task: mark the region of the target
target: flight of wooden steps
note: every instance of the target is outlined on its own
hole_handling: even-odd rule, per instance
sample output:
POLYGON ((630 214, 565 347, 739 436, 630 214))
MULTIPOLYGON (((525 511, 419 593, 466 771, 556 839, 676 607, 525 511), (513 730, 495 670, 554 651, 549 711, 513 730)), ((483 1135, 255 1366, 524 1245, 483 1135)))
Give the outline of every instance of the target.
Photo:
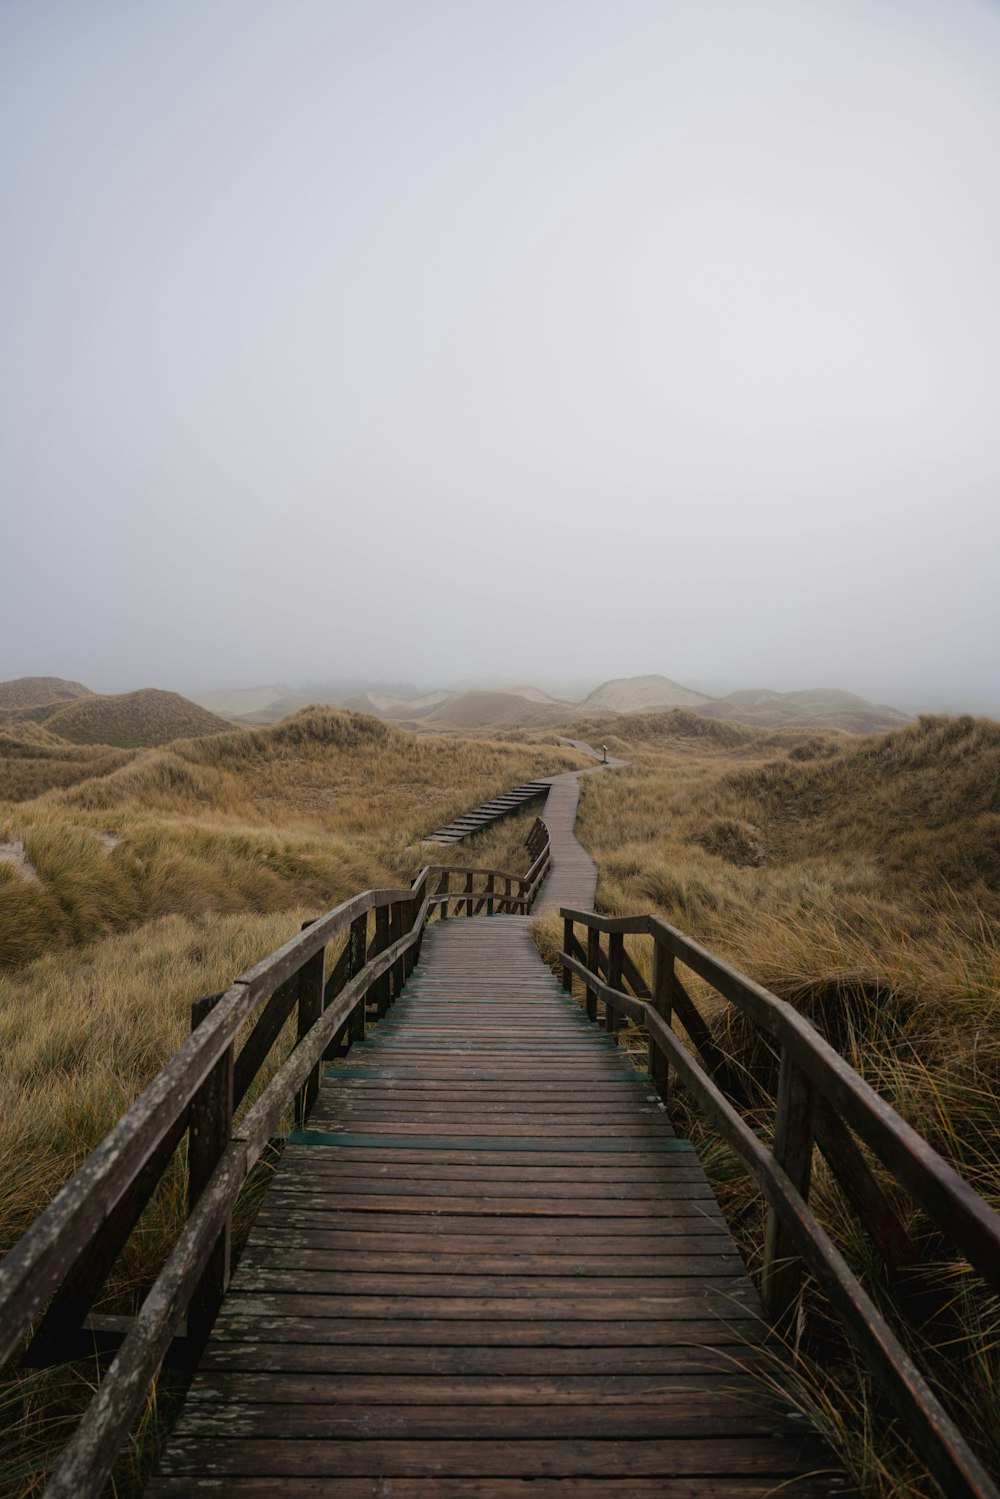
POLYGON ((550 788, 550 779, 542 779, 524 783, 455 819, 427 836, 423 842, 445 845, 456 843, 519 811, 547 794, 550 788))

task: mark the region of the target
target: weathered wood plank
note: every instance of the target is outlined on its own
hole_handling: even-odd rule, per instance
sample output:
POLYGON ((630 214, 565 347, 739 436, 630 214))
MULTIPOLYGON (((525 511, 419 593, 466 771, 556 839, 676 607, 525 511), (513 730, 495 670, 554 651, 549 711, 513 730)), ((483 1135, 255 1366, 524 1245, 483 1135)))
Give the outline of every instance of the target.
MULTIPOLYGON (((618 1478, 607 1475, 600 1478, 534 1478, 531 1482, 530 1499, 714 1499, 722 1493, 715 1478, 670 1476, 618 1478)), ((458 1478, 440 1475, 430 1478, 395 1476, 392 1480, 392 1499, 524 1499, 524 1479, 466 1476, 458 1478)), ((280 1492, 283 1499, 386 1499, 386 1482, 379 1474, 365 1477, 283 1477, 280 1492)), ((725 1499, 775 1499, 776 1487, 773 1477, 732 1476, 725 1477, 725 1499)), ((783 1476, 780 1485, 780 1499, 827 1499, 832 1489, 823 1475, 800 1478, 783 1476)), ((267 1477, 228 1475, 225 1492, 235 1499, 275 1499, 274 1479, 267 1477)), ((148 1492, 151 1499, 189 1499, 189 1479, 181 1478, 176 1483, 160 1478, 148 1492)))
POLYGON ((535 1404, 513 1412, 508 1403, 478 1406, 468 1401, 455 1409, 413 1402, 397 1405, 385 1401, 373 1404, 359 1402, 356 1396, 333 1405, 300 1398, 279 1404, 272 1399, 252 1401, 234 1397, 232 1390, 223 1386, 224 1401, 197 1395, 189 1401, 204 1437, 318 1440, 441 1440, 470 1439, 491 1441, 613 1439, 620 1441, 706 1438, 772 1437, 782 1434, 802 1436, 802 1421, 783 1413, 753 1408, 714 1391, 700 1398, 687 1393, 666 1401, 629 1404, 605 1404, 596 1390, 590 1403, 535 1404))
POLYGON ((187 1442, 182 1436, 171 1445, 171 1470, 175 1475, 320 1476, 350 1476, 377 1473, 387 1477, 440 1475, 469 1476, 609 1476, 620 1480, 624 1464, 633 1476, 762 1474, 778 1476, 797 1473, 815 1452, 801 1451, 807 1444, 765 1437, 728 1439, 714 1435, 711 1439, 635 1440, 624 1443, 586 1439, 560 1442, 542 1440, 429 1442, 386 1440, 376 1442, 323 1440, 226 1440, 187 1442))

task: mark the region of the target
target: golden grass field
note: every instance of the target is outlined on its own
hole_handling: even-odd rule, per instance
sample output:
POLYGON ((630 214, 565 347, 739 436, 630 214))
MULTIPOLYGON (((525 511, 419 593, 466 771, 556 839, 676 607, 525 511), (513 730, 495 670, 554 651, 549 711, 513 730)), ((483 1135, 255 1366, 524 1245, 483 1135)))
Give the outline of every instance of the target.
MULTIPOLYGON (((0 860, 0 1251, 9 1247, 162 1065, 189 1030, 191 1000, 219 989, 298 930, 305 921, 362 889, 408 883, 425 863, 468 863, 468 847, 422 847, 419 838, 456 814, 522 781, 584 764, 583 756, 555 745, 516 745, 409 735, 372 719, 320 707, 302 712, 269 729, 243 729, 134 752, 66 745, 35 725, 7 726, 0 744, 0 783, 15 796, 0 804, 0 846, 22 846, 27 865, 0 860)), ((0 1391, 0 1494, 40 1493, 42 1471, 62 1440, 61 1417, 78 1409, 87 1378, 76 1372, 27 1374, 0 1391)), ((179 1169, 168 1177, 129 1244, 106 1298, 107 1309, 121 1310, 150 1279, 177 1227, 181 1209, 179 1169)), ((521 845, 535 810, 476 838, 476 861, 523 872, 531 860, 521 845)), ((127 1453, 122 1481, 127 1492, 135 1476, 127 1453)))
MULTIPOLYGON (((1000 724, 969 719, 932 719, 873 738, 756 730, 676 712, 629 719, 631 764, 622 771, 584 778, 577 833, 599 864, 598 908, 609 914, 655 912, 802 1010, 882 1095, 1000 1209, 1000 724)), ((827 1431, 863 1492, 883 1498, 939 1492, 916 1463, 873 1422, 879 1405, 813 1299, 808 1327, 815 1359, 801 1363, 797 1396, 827 1431)), ((993 1467, 1000 1466, 996 1299, 983 1294, 911 1209, 906 1223, 935 1261, 953 1313, 926 1326, 923 1343, 946 1345, 934 1356, 940 1385, 993 1467)), ((764 1205, 733 1156, 677 1095, 675 1123, 694 1138, 751 1268, 758 1265, 764 1205)), ((885 1282, 880 1263, 823 1166, 818 1167, 812 1201, 822 1220, 871 1287, 885 1282)), ((691 992, 710 1010, 717 1039, 758 1077, 773 1073, 773 1058, 755 1036, 693 978, 691 992)), ((551 919, 539 924, 538 941, 551 962, 561 945, 561 924, 551 919)), ((630 950, 649 975, 649 951, 629 938, 630 950)), ((773 1111, 762 1107, 759 1126, 766 1136, 773 1111)))
MULTIPOLYGON (((537 775, 593 763, 552 742, 410 735, 377 720, 325 708, 306 710, 270 728, 234 730, 145 750, 71 745, 31 721, 0 727, 0 847, 23 849, 25 864, 0 860, 0 1047, 4 1108, 0 1123, 0 1237, 7 1248, 126 1107, 187 1032, 191 999, 219 988, 317 914, 360 889, 408 881, 426 861, 525 869, 522 841, 533 812, 451 851, 421 848, 420 836, 502 789, 537 775)), ((1000 725, 965 719, 934 719, 879 737, 750 728, 673 709, 590 726, 629 766, 584 778, 578 832, 601 866, 598 906, 609 913, 655 911, 803 1009, 863 1074, 993 1202, 1000 1205, 1000 1059, 998 929, 1000 922, 1000 725)), ((885 1436, 884 1413, 813 1302, 794 1395, 829 1434, 862 1492, 883 1499, 937 1492, 902 1447, 885 1436)), ((25 1374, 0 1391, 0 1494, 39 1493, 41 1473, 87 1389, 87 1372, 25 1374)), ((940 1380, 963 1393, 964 1423, 996 1461, 996 1303, 978 1295, 959 1266, 945 1269, 963 1332, 939 1358, 940 1380)), ((732 1157, 675 1095, 676 1124, 695 1139, 752 1267, 760 1240, 761 1204, 732 1157)), ((109 1290, 108 1307, 129 1305, 177 1228, 181 1176, 173 1173, 144 1218, 109 1290)), ((869 1283, 878 1287, 882 1271, 827 1175, 818 1169, 813 1203, 869 1283)), ((120 1466, 118 1492, 132 1492, 154 1449, 167 1377, 144 1414, 146 1433, 120 1466)), ((719 1037, 765 1073, 770 1064, 719 1005, 712 1014, 719 1037)), ((552 958, 562 933, 555 921, 537 924, 541 950, 552 958)))

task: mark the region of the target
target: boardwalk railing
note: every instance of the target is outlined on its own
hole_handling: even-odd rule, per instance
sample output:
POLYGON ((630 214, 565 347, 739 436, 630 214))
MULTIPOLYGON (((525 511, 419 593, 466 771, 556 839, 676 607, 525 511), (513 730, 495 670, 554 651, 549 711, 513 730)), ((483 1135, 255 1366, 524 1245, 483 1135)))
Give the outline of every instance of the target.
MULTIPOLYGON (((98 1353, 115 1355, 49 1481, 45 1499, 83 1499, 99 1493, 134 1418, 164 1360, 195 1365, 229 1282, 230 1238, 234 1207, 251 1171, 291 1110, 301 1127, 319 1090, 324 1063, 364 1037, 366 1020, 379 1020, 399 993, 417 958, 425 925, 436 905, 447 915, 447 897, 431 891, 436 880, 446 884, 452 872, 439 865, 424 868, 409 888, 365 891, 306 925, 300 934, 238 977, 226 992, 197 1001, 192 1008, 192 1033, 0 1264, 0 1362, 6 1363, 32 1331, 24 1361, 40 1366, 98 1353), (147 1202, 187 1136, 187 1216, 182 1230, 134 1319, 93 1316, 93 1309, 147 1202), (289 1051, 286 1027, 294 1018, 296 1035, 289 1051)), ((529 837, 534 861, 526 877, 479 870, 488 885, 506 887, 493 901, 501 909, 528 910, 548 865, 548 829, 537 819, 529 837)), ((490 897, 462 894, 467 904, 490 897)))
POLYGON ((496 910, 506 914, 528 914, 550 867, 550 842, 548 829, 541 817, 536 819, 525 841, 534 860, 524 877, 500 871, 464 866, 450 866, 442 871, 436 892, 431 898, 431 905, 437 907, 442 918, 448 918, 452 902, 459 914, 464 906, 467 916, 485 912, 490 916, 496 910))
POLYGON ((587 1014, 596 1021, 601 1005, 606 1029, 614 1036, 627 1016, 646 1029, 651 1079, 666 1099, 670 1068, 755 1179, 769 1204, 761 1291, 769 1316, 786 1324, 797 1304, 804 1269, 808 1270, 849 1333, 880 1388, 889 1397, 914 1444, 950 1498, 997 1499, 999 1491, 935 1395, 897 1335, 861 1285, 808 1205, 813 1153, 817 1147, 891 1270, 914 1268, 919 1254, 889 1199, 867 1164, 859 1139, 993 1289, 1000 1290, 1000 1216, 844 1060, 798 1011, 653 915, 611 918, 563 907, 562 987, 569 993, 574 975, 584 983, 587 1014), (681 963, 754 1023, 780 1054, 771 1148, 767 1147, 739 1110, 747 1099, 740 1076, 721 1049, 677 971, 681 963), (625 946, 626 935, 653 939, 651 988, 625 946), (685 1046, 673 1027, 679 1021, 691 1044, 685 1046))

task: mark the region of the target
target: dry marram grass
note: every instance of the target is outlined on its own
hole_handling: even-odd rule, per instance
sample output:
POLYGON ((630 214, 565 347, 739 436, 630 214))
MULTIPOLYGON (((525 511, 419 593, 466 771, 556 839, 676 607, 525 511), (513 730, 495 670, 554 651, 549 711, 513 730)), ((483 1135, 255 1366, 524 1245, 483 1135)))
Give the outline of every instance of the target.
MULTIPOLYGON (((424 863, 474 863, 524 871, 529 859, 522 845, 532 812, 450 850, 420 844, 421 837, 459 812, 527 779, 581 765, 584 758, 563 748, 410 736, 373 719, 314 708, 265 730, 243 729, 135 753, 65 745, 34 724, 6 730, 0 744, 0 784, 18 797, 0 804, 0 843, 22 844, 37 880, 9 861, 0 862, 0 1063, 4 1105, 0 1125, 0 1249, 9 1247, 143 1088, 188 1032, 192 999, 226 987, 233 977, 299 931, 301 924, 361 889, 408 883, 424 863)), ((46 1468, 86 1394, 87 1377, 78 1370, 23 1374, 0 1392, 0 1494, 39 1493, 46 1468)), ((102 1310, 127 1310, 148 1282, 177 1231, 182 1207, 182 1162, 178 1160, 140 1222, 107 1290, 102 1310)), ((119 1483, 126 1492, 149 1463, 152 1447, 139 1443, 126 1457, 119 1483)), ((155 1400, 142 1418, 150 1433, 157 1427, 155 1400)))
MULTIPOLYGON (((793 1004, 817 1024, 851 1064, 993 1204, 1000 1205, 1000 724, 969 719, 925 719, 910 728, 868 739, 751 729, 677 713, 644 716, 632 746, 629 768, 584 780, 577 833, 599 864, 598 908, 612 915, 654 911, 793 1004)), ((930 1264, 940 1260, 934 1315, 916 1338, 930 1353, 939 1389, 993 1466, 998 1466, 997 1304, 905 1200, 898 1205, 930 1264)), ((835 1442, 863 1492, 884 1499, 937 1491, 904 1447, 885 1438, 885 1413, 846 1353, 818 1298, 808 1297, 814 1363, 801 1363, 798 1396, 835 1442)), ((676 1094, 677 1124, 694 1138, 752 1269, 760 1252, 763 1205, 733 1154, 676 1094)), ((760 1131, 770 1131, 776 1060, 750 1025, 688 975, 718 1039, 758 1088, 760 1131)), ((816 1211, 878 1298, 893 1296, 884 1267, 820 1161, 811 1198, 816 1211)), ((548 922, 538 934, 551 959, 561 944, 558 923, 548 922)), ((634 956, 649 977, 649 946, 629 940, 634 956)))

